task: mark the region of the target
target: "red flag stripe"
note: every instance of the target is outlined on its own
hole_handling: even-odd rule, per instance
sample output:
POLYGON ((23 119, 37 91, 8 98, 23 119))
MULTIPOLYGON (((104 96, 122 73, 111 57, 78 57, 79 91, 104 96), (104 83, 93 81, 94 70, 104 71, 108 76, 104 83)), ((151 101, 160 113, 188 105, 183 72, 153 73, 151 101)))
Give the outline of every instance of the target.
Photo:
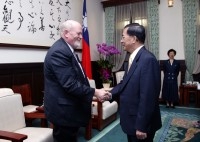
POLYGON ((82 28, 83 33, 82 46, 82 66, 86 74, 89 79, 92 79, 91 64, 90 53, 89 40, 89 36, 87 24, 87 17, 86 4, 86 0, 84 0, 83 7, 83 30, 82 28))

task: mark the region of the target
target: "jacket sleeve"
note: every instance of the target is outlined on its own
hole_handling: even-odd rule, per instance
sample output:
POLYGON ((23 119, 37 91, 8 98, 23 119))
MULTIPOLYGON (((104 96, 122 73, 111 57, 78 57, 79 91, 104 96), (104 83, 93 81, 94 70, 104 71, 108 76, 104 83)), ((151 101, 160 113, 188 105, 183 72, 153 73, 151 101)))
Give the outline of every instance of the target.
POLYGON ((51 59, 50 57, 52 69, 55 74, 56 75, 54 75, 64 89, 67 95, 72 95, 76 97, 82 97, 86 99, 88 101, 92 101, 92 98, 95 90, 88 85, 87 84, 87 78, 83 76, 83 75, 80 69, 78 69, 76 60, 70 52, 67 52, 62 50, 58 50, 53 53, 52 52, 51 59))
POLYGON ((150 59, 145 59, 143 62, 143 67, 141 70, 140 84, 140 93, 139 95, 140 99, 137 114, 135 126, 137 131, 138 130, 139 130, 143 132, 147 132, 149 130, 149 126, 151 126, 152 119, 154 119, 153 117, 154 113, 157 108, 155 107, 159 104, 158 103, 160 88, 161 81, 160 76, 160 69, 157 60, 153 58, 148 58, 150 59))

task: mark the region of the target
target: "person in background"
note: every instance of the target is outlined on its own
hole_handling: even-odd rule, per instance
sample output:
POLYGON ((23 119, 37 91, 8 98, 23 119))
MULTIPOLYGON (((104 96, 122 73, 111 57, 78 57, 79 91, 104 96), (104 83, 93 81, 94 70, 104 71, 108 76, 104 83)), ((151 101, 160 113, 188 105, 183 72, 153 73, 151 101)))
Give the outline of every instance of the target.
POLYGON ((121 41, 124 50, 130 53, 129 62, 129 66, 126 70, 122 81, 113 88, 110 92, 112 96, 112 101, 119 96, 120 100, 119 105, 120 118, 120 122, 122 129, 127 135, 128 142, 153 142, 154 136, 156 131, 161 128, 161 118, 159 104, 159 97, 161 82, 160 70, 159 63, 153 54, 146 49, 144 45, 145 39, 145 28, 137 23, 127 24, 124 28, 121 41))
POLYGON ((44 65, 44 77, 45 81, 44 102, 44 108, 45 114, 47 118, 53 125, 53 134, 54 142, 77 142, 77 132, 81 126, 86 126, 91 118, 91 104, 94 95, 103 103, 104 99, 109 99, 109 93, 101 89, 95 89, 90 87, 88 80, 77 58, 74 54, 74 50, 81 45, 82 35, 82 28, 81 24, 75 21, 71 20, 66 20, 60 27, 60 34, 61 38, 56 41, 48 51, 45 58, 44 65))
POLYGON ((172 107, 170 108, 175 108, 175 103, 178 102, 179 98, 178 91, 178 85, 177 78, 179 73, 180 67, 180 63, 176 60, 174 58, 176 54, 176 51, 173 49, 169 49, 171 50, 168 50, 167 54, 169 57, 169 59, 164 62, 163 67, 164 76, 163 83, 162 94, 162 98, 165 102, 166 100, 166 106, 167 108, 172 107))

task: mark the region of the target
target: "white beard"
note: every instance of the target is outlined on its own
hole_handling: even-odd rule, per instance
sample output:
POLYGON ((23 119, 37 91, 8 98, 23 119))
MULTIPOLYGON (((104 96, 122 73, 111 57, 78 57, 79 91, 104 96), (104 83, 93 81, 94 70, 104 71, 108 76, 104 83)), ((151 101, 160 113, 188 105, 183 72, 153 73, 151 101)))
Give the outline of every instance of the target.
POLYGON ((77 41, 74 42, 74 48, 77 48, 81 46, 81 42, 77 40, 77 41))

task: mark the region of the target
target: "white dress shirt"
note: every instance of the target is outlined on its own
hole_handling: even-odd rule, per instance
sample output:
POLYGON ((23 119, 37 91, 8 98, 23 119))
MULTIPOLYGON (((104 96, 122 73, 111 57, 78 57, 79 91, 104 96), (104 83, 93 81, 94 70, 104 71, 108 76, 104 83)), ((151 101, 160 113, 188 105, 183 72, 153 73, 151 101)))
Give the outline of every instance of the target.
POLYGON ((129 58, 128 66, 128 70, 129 70, 134 59, 138 52, 144 45, 143 45, 139 47, 134 51, 132 52, 129 58))

